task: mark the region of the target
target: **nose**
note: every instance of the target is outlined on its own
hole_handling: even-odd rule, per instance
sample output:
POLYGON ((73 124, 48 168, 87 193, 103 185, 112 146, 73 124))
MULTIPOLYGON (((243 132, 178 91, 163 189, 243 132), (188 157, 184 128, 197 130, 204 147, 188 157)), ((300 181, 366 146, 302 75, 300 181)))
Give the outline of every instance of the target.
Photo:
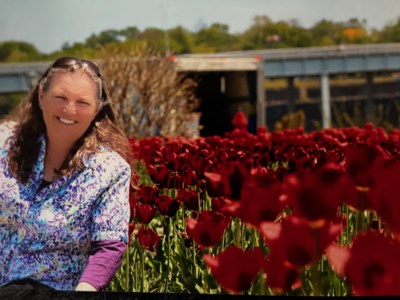
POLYGON ((75 114, 76 112, 76 107, 73 101, 69 101, 64 105, 63 110, 63 112, 69 114, 75 114))

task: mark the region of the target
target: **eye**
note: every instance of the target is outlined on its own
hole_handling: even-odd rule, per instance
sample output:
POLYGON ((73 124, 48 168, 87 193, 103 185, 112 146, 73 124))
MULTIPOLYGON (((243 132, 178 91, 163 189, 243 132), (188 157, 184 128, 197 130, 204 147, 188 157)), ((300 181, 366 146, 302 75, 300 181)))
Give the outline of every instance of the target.
POLYGON ((65 97, 61 95, 57 95, 56 94, 55 99, 62 101, 68 100, 65 98, 67 97, 65 97))
POLYGON ((85 101, 79 100, 81 101, 77 101, 77 104, 81 106, 88 106, 91 104, 85 101))

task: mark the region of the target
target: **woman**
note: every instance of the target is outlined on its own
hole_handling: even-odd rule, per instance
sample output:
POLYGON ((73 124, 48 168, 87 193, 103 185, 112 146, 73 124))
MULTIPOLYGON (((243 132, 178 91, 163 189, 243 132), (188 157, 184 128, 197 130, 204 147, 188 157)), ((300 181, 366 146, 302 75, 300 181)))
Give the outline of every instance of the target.
POLYGON ((0 287, 21 283, 43 284, 57 290, 95 291, 104 289, 120 265, 128 238, 129 209, 128 196, 131 180, 131 153, 128 141, 117 125, 117 121, 111 105, 107 89, 98 67, 93 62, 64 56, 56 60, 45 72, 15 115, 2 122, 0 126, 0 239, 2 243, 0 249, 0 287))

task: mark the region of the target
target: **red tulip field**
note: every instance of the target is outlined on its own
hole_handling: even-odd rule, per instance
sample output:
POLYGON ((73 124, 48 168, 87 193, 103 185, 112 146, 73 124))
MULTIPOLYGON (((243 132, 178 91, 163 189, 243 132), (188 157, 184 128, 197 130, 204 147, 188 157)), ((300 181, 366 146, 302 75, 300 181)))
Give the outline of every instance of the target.
POLYGON ((137 160, 137 186, 130 191, 131 220, 130 227, 130 243, 122 264, 109 286, 110 291, 219 294, 335 296, 366 295, 400 295, 400 189, 400 134, 400 130, 387 131, 368 123, 362 128, 333 128, 306 133, 301 128, 269 133, 265 127, 258 127, 256 135, 247 131, 247 121, 243 113, 237 113, 232 122, 236 129, 221 136, 200 137, 191 139, 155 137, 131 140, 132 150, 137 160))

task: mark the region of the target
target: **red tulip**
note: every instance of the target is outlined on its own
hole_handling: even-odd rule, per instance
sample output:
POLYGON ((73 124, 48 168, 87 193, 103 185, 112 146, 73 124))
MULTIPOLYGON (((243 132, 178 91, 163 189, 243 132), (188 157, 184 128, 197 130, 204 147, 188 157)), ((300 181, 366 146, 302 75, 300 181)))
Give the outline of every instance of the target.
POLYGON ((381 164, 379 167, 375 168, 374 184, 367 193, 368 198, 373 209, 377 211, 378 214, 388 227, 395 232, 400 233, 400 209, 399 192, 398 188, 400 187, 400 161, 391 160, 381 164))
POLYGON ((222 252, 215 256, 208 255, 204 255, 203 258, 207 265, 211 270, 212 274, 224 290, 233 293, 239 293, 248 290, 256 276, 262 268, 264 260, 264 255, 260 248, 255 248, 251 250, 244 251, 234 246, 231 246, 224 249, 222 252))
POLYGON ((299 277, 300 270, 295 267, 287 261, 287 259, 283 252, 275 251, 270 254, 266 261, 264 265, 264 270, 267 275, 266 281, 268 286, 276 292, 281 293, 299 288, 302 284, 299 277))
POLYGON ((399 257, 400 249, 400 243, 375 231, 368 231, 357 235, 353 240, 351 247, 347 248, 340 246, 330 246, 327 251, 328 259, 334 270, 346 278, 351 285, 353 294, 359 296, 377 296, 400 295, 400 277, 398 273, 400 269, 400 261, 399 257))
POLYGON ((280 201, 282 190, 281 184, 271 173, 258 173, 252 175, 243 185, 241 193, 241 201, 240 216, 244 222, 253 225, 257 227, 262 221, 274 221, 282 210, 283 206, 280 201))
POLYGON ((246 178, 250 175, 250 171, 245 164, 242 164, 238 162, 230 162, 223 164, 219 173, 209 173, 207 172, 204 174, 207 180, 208 186, 209 187, 208 191, 210 196, 214 197, 223 196, 229 199, 234 200, 240 200, 240 195, 242 186, 246 178))
POLYGON ((148 224, 154 217, 157 211, 152 205, 148 204, 137 204, 136 209, 136 217, 138 222, 142 224, 148 224))
POLYGON ((292 215, 283 219, 281 223, 265 222, 260 224, 260 232, 268 245, 270 246, 271 254, 280 253, 280 257, 288 262, 293 266, 297 268, 302 268, 311 264, 320 259, 325 250, 339 235, 342 229, 342 219, 337 219, 335 223, 326 223, 322 228, 312 228, 307 220, 292 215))
POLYGON ((193 238, 197 244, 203 247, 211 247, 215 245, 221 241, 225 230, 230 223, 230 219, 218 213, 211 211, 202 211, 199 216, 198 220, 191 218, 186 218, 186 228, 187 234, 193 238))
POLYGON ((244 112, 238 111, 234 116, 232 120, 232 124, 236 129, 247 130, 248 121, 246 115, 245 116, 244 112))
POLYGON ((312 173, 308 172, 303 174, 302 177, 293 175, 289 175, 284 178, 284 184, 285 194, 282 200, 290 206, 295 214, 305 218, 317 226, 321 226, 325 222, 336 217, 340 205, 345 201, 346 197, 352 196, 351 192, 356 193, 355 189, 351 189, 353 186, 343 173, 341 166, 329 162, 312 173))
POLYGON ((165 164, 159 164, 155 165, 149 164, 147 167, 148 173, 151 179, 154 183, 162 186, 163 185, 166 183, 167 177, 170 171, 168 169, 165 164))
POLYGON ((197 182, 197 175, 195 171, 189 169, 181 173, 182 179, 185 185, 188 186, 192 186, 196 184, 197 182))
POLYGON ((182 175, 178 172, 173 171, 168 174, 166 182, 164 186, 165 188, 174 189, 182 189, 183 187, 184 179, 182 175))
POLYGON ((153 186, 139 186, 141 187, 137 190, 137 194, 138 200, 142 203, 154 204, 154 199, 157 192, 158 192, 158 188, 157 188, 153 186))
POLYGON ((240 201, 233 201, 226 199, 222 197, 215 197, 217 198, 212 198, 212 209, 213 211, 221 213, 226 216, 231 217, 240 217, 241 203, 240 201))
POLYGON ((347 146, 345 155, 345 159, 347 171, 350 177, 358 187, 363 188, 367 188, 373 185, 374 177, 373 170, 373 166, 376 161, 382 159, 384 156, 384 151, 381 147, 376 145, 360 144, 352 144, 347 146))
POLYGON ((160 213, 165 216, 170 217, 174 216, 177 211, 179 208, 179 204, 177 200, 171 198, 170 196, 166 195, 160 195, 155 198, 155 203, 160 213))
POLYGON ((164 148, 162 150, 162 154, 164 158, 165 163, 167 164, 169 169, 175 171, 182 171, 186 170, 189 166, 188 161, 188 156, 187 152, 181 149, 182 144, 176 143, 173 145, 168 145, 164 148))
POLYGON ((178 192, 177 200, 181 201, 185 206, 188 210, 197 210, 198 208, 198 193, 196 192, 197 191, 184 189, 178 192))
POLYGON ((140 228, 137 233, 137 237, 139 244, 149 251, 154 251, 154 248, 160 240, 160 238, 157 233, 150 229, 140 228))

